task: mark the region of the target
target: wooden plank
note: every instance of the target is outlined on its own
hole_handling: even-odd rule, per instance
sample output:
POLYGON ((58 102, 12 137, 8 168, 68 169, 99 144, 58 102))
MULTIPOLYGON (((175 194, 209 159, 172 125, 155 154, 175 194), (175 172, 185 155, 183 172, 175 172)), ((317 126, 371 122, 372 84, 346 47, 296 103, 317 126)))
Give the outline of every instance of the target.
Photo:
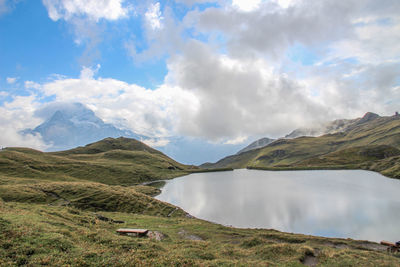
POLYGON ((398 246, 394 243, 387 241, 381 241, 380 244, 387 246, 396 247, 398 246))
POLYGON ((135 229, 125 228, 121 228, 116 230, 119 233, 130 233, 141 234, 145 234, 149 231, 146 229, 135 229))

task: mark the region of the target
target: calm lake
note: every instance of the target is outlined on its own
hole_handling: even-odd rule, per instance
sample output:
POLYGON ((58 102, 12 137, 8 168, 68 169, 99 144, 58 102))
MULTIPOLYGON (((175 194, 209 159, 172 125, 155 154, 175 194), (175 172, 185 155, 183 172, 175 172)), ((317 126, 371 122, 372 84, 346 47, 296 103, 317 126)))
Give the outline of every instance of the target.
POLYGON ((180 207, 192 215, 196 217, 221 224, 244 228, 270 228, 282 231, 315 235, 329 237, 339 237, 377 241, 385 240, 392 241, 400 241, 400 181, 387 178, 377 173, 359 170, 296 171, 265 171, 241 169, 229 172, 197 173, 167 181, 160 194, 156 198, 180 207))

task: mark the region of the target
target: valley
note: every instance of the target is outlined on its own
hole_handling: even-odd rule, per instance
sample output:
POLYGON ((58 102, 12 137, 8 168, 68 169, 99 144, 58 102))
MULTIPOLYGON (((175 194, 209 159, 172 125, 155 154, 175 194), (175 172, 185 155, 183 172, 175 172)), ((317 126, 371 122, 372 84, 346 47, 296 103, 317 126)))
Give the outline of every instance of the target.
POLYGON ((136 140, 127 138, 109 138, 78 148, 57 152, 43 152, 27 148, 6 148, 0 151, 0 224, 2 230, 0 234, 0 265, 79 265, 83 266, 100 265, 124 266, 129 265, 176 265, 181 266, 204 265, 210 266, 231 265, 264 266, 268 264, 280 266, 313 266, 317 264, 331 266, 355 265, 370 266, 391 266, 400 264, 400 258, 395 254, 387 254, 384 246, 372 242, 294 234, 264 229, 239 229, 207 222, 190 216, 184 210, 153 198, 160 190, 150 186, 140 185, 146 182, 168 179, 194 173, 241 168, 280 169, 371 169, 393 177, 399 177, 399 118, 380 118, 360 125, 346 132, 325 135, 320 137, 302 137, 276 140, 261 148, 254 149, 223 159, 215 164, 206 164, 199 167, 181 164, 162 153, 136 140), (114 232, 119 227, 144 228, 161 233, 163 237, 161 241, 145 238, 119 236, 114 232))

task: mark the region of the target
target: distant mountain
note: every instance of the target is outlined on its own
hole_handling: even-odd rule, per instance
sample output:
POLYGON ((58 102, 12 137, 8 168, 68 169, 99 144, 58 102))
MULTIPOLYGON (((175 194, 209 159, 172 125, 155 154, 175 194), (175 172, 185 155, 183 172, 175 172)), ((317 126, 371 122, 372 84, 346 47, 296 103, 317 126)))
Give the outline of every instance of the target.
POLYGON ((340 127, 340 131, 316 137, 304 136, 291 139, 279 139, 263 147, 238 154, 226 157, 215 163, 208 163, 200 166, 204 168, 243 168, 247 167, 258 168, 270 168, 274 169, 291 168, 358 168, 377 170, 389 176, 400 178, 400 159, 398 154, 400 147, 400 115, 382 117, 373 113, 366 113, 363 117, 353 120, 340 120, 346 122, 340 127))
MULTIPOLYGON (((315 137, 327 134, 332 134, 340 132, 344 132, 349 130, 356 125, 381 117, 373 112, 367 112, 362 118, 354 119, 341 119, 332 121, 321 125, 317 127, 309 128, 300 128, 293 130, 290 134, 278 139, 292 139, 303 136, 308 136, 315 137)), ((262 138, 257 140, 241 150, 237 154, 264 147, 277 139, 262 138)))
POLYGON ((264 138, 262 138, 255 141, 249 145, 237 152, 237 154, 241 154, 241 153, 256 149, 261 148, 266 146, 274 141, 275 141, 275 139, 271 139, 266 137, 264 138))
POLYGON ((300 128, 293 131, 289 134, 283 138, 290 139, 296 138, 302 136, 320 136, 326 134, 332 134, 340 132, 344 132, 348 131, 357 125, 373 120, 380 117, 379 115, 371 112, 367 112, 362 118, 354 119, 341 119, 326 123, 318 127, 308 128, 300 128))
MULTIPOLYGON (((371 120, 380 116, 374 113, 368 112, 363 118, 355 119, 350 120, 346 119, 335 120, 321 125, 317 127, 307 128, 299 128, 294 130, 290 133, 283 137, 278 139, 292 139, 303 136, 310 136, 314 137, 319 136, 326 134, 331 134, 345 131, 351 128, 351 126, 358 123, 362 123, 362 120, 371 120)), ((266 137, 257 140, 252 143, 238 152, 236 153, 238 154, 252 150, 265 147, 277 139, 271 139, 266 137)))
POLYGON ((95 113, 80 103, 67 104, 63 103, 58 107, 53 107, 49 110, 42 111, 42 113, 48 113, 45 121, 34 129, 27 129, 22 132, 24 134, 35 134, 39 133, 44 141, 51 146, 50 150, 53 151, 69 149, 78 146, 85 145, 109 137, 118 137, 122 136, 132 138, 140 139, 142 137, 130 131, 118 129, 114 125, 106 123, 94 114, 95 113))

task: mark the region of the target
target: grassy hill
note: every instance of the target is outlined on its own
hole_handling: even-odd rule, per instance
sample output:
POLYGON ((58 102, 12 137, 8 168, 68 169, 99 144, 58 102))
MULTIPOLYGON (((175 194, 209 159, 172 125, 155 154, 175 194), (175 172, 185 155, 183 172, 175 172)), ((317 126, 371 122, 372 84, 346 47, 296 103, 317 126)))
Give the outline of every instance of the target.
POLYGON ((206 168, 222 168, 226 167, 235 168, 243 168, 248 167, 252 168, 279 169, 291 168, 306 169, 316 168, 320 169, 327 168, 360 168, 374 170, 381 172, 392 177, 400 178, 400 163, 398 159, 400 146, 400 116, 393 116, 391 117, 377 117, 370 120, 364 120, 360 119, 355 125, 343 132, 333 134, 329 134, 318 137, 300 137, 293 139, 280 139, 262 148, 227 157, 213 164, 208 163, 200 166, 206 168))
MULTIPOLYGON (((183 210, 150 197, 158 193, 158 189, 140 184, 145 181, 169 178, 203 170, 176 162, 160 152, 132 139, 120 138, 104 140, 68 151, 47 153, 25 148, 8 148, 0 152, 0 266, 188 266, 314 266, 318 264, 325 266, 400 266, 400 258, 393 254, 387 254, 384 247, 372 242, 318 237, 278 232, 274 230, 240 229, 218 225, 188 216, 183 210), (117 235, 116 229, 121 228, 145 228, 151 230, 151 236, 141 238, 117 235)), ((397 155, 399 151, 385 145, 384 155, 397 155)), ((390 157, 384 159, 377 168, 386 168, 391 164, 390 157)), ((369 153, 365 157, 381 157, 380 153, 369 153)), ((348 151, 350 155, 358 152, 348 151)))
POLYGON ((147 181, 171 178, 190 173, 195 167, 181 164, 173 160, 162 153, 134 139, 122 138, 108 138, 101 141, 71 150, 59 152, 47 153, 25 148, 6 148, 0 152, 0 184, 15 183, 19 181, 23 183, 32 183, 46 181, 87 181, 98 182, 110 185, 135 185, 147 181))
POLYGON ((173 160, 162 153, 134 139, 122 138, 108 138, 98 142, 66 151, 47 153, 27 148, 7 148, 0 151, 0 197, 7 202, 32 203, 75 207, 80 209, 96 211, 96 210, 109 211, 129 212, 152 215, 167 216, 172 213, 176 215, 186 213, 174 206, 158 201, 148 195, 157 195, 158 189, 138 185, 141 183, 161 179, 166 179, 188 174, 198 168, 181 164, 173 160))

